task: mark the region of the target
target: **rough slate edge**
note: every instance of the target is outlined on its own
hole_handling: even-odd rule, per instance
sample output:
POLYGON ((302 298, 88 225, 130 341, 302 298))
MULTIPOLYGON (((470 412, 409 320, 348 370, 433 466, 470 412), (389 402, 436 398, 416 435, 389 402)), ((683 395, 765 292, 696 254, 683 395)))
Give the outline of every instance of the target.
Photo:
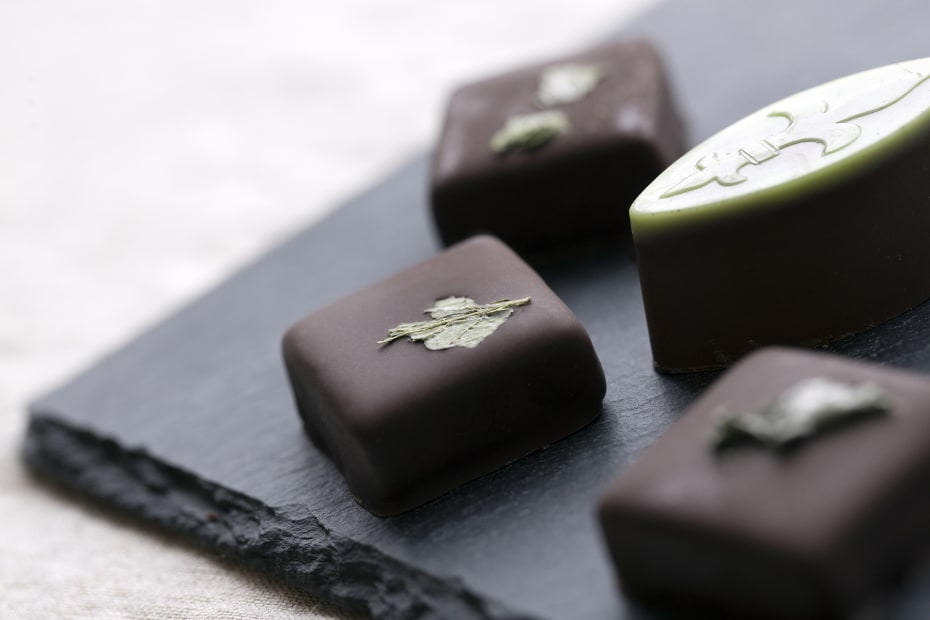
POLYGON ((289 585, 312 593, 346 610, 381 618, 417 618, 439 609, 450 618, 502 618, 516 620, 526 617, 510 613, 492 601, 470 592, 459 580, 438 578, 382 554, 377 550, 326 529, 314 516, 301 506, 272 508, 254 499, 204 480, 153 458, 143 450, 128 450, 109 440, 42 416, 33 417, 23 453, 34 472, 75 491, 98 498, 113 508, 188 540, 221 556, 275 576, 289 585))
MULTIPOLYGON (((153 451, 156 459, 133 449, 133 439, 153 429, 139 412, 127 412, 117 425, 109 418, 97 433, 81 433, 81 427, 93 431, 96 410, 118 409, 120 394, 107 394, 124 368, 146 368, 148 352, 170 350, 175 359, 197 360, 179 373, 199 373, 231 386, 242 377, 263 387, 240 395, 261 412, 266 388, 282 388, 278 367, 267 368, 236 357, 273 343, 233 343, 212 353, 196 350, 218 333, 192 334, 176 327, 194 321, 209 333, 215 322, 224 329, 248 326, 256 331, 276 329, 282 309, 240 308, 214 322, 208 312, 243 298, 236 293, 247 281, 253 305, 294 285, 280 279, 274 269, 312 238, 318 265, 335 255, 350 263, 337 266, 342 277, 315 281, 314 303, 335 298, 434 252, 422 207, 423 163, 419 161, 235 278, 56 393, 35 404, 25 454, 31 465, 70 486, 111 503, 283 578, 380 617, 428 614, 462 617, 506 617, 506 608, 472 606, 457 581, 443 577, 456 571, 438 571, 400 543, 412 542, 438 513, 452 514, 484 501, 489 490, 514 492, 514 482, 549 482, 557 492, 582 483, 592 486, 654 440, 708 378, 664 379, 653 376, 611 348, 619 338, 639 356, 648 356, 636 299, 623 301, 623 320, 599 315, 596 307, 613 301, 603 288, 635 285, 635 275, 617 254, 594 249, 587 255, 565 257, 565 265, 540 264, 543 274, 588 324, 611 377, 623 372, 652 386, 639 396, 661 397, 665 402, 633 402, 609 395, 606 415, 590 430, 405 518, 389 522, 396 556, 408 555, 406 565, 426 566, 390 581, 399 565, 384 555, 345 539, 327 540, 339 553, 354 548, 384 582, 346 581, 312 565, 304 582, 300 560, 306 541, 291 547, 293 531, 313 533, 313 518, 279 502, 264 503, 217 487, 207 480, 232 481, 230 489, 255 486, 249 472, 230 474, 212 461, 223 452, 180 436, 184 429, 174 429, 176 442, 153 451), (597 471, 588 471, 580 448, 597 447, 598 432, 614 443, 621 427, 625 434, 597 471), (352 256, 334 247, 346 239, 327 231, 360 231, 367 225, 380 234, 365 237, 366 256, 352 256), (213 369, 228 359, 238 360, 233 379, 213 369), (182 462, 199 475, 191 477, 165 463, 182 462), (107 477, 83 466, 115 465, 107 477), (107 435, 121 438, 123 445, 105 441, 107 435), (654 414, 646 421, 629 412, 654 414), (613 328, 627 331, 619 336, 606 333, 613 328)), ((927 7, 917 2, 882 5, 879 15, 866 3, 807 2, 802 6, 780 6, 763 20, 759 4, 730 1, 668 4, 640 22, 639 30, 654 34, 669 59, 678 93, 692 121, 693 137, 699 139, 771 100, 838 75, 925 54, 920 24, 926 23, 927 7), (759 77, 752 85, 733 76, 759 77), (703 31, 698 42, 688 33, 703 31)), ((930 310, 926 305, 916 312, 841 347, 846 352, 930 371, 930 310)), ((605 573, 597 573, 594 601, 587 607, 540 599, 538 606, 516 601, 515 608, 532 607, 539 616, 559 617, 566 608, 577 611, 574 617, 622 617, 624 610, 605 573)), ((153 396, 163 405, 202 404, 225 389, 223 385, 198 386, 191 394, 165 395, 160 381, 177 378, 168 373, 135 384, 135 398, 153 396)), ((352 500, 331 487, 329 498, 342 497, 331 506, 314 506, 314 513, 327 523, 352 500)), ((298 435, 281 458, 312 461, 298 435)), ((371 526, 357 510, 353 533, 358 539, 372 537, 371 526)), ((339 479, 325 464, 316 463, 321 473, 313 482, 332 487, 339 479)), ((281 499, 281 488, 255 494, 281 499)), ((926 590, 918 588, 912 600, 927 602, 926 590)), ((259 360, 276 357, 276 351, 260 350, 259 360)), ((542 584, 558 598, 557 583, 542 584)), ((219 418, 219 434, 230 431, 219 418)), ((592 593, 574 594, 575 603, 592 593)))

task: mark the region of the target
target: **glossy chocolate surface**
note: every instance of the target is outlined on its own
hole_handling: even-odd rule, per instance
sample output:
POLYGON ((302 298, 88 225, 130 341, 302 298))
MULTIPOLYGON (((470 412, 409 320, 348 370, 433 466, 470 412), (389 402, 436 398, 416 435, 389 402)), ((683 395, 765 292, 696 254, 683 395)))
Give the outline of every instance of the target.
POLYGON ((655 366, 661 371, 682 372, 726 366, 756 347, 772 344, 814 346, 826 344, 877 325, 930 298, 930 88, 930 58, 884 67, 834 81, 767 106, 699 145, 674 164, 643 192, 631 208, 631 221, 655 366))
POLYGON ((829 355, 770 347, 751 355, 714 383, 661 439, 613 482, 602 501, 600 514, 606 538, 624 589, 644 597, 677 599, 718 608, 747 617, 798 618, 846 618, 895 577, 927 548, 930 502, 930 380, 924 376, 829 355), (718 408, 756 412, 801 380, 818 377, 851 384, 872 382, 885 392, 892 406, 888 414, 847 423, 782 450, 751 443, 716 451, 710 441, 718 408))
POLYGON ((557 59, 461 87, 450 99, 442 132, 433 160, 431 190, 432 213, 441 238, 447 244, 481 232, 493 233, 519 251, 536 251, 607 234, 627 234, 629 227, 626 208, 643 188, 684 150, 683 127, 675 108, 657 49, 646 41, 627 41, 600 46, 570 57, 557 59), (511 116, 553 109, 565 113, 570 129, 537 148, 496 154, 490 147, 491 140, 511 116), (549 105, 539 103, 537 92, 543 70, 573 63, 591 64, 600 67, 604 75, 591 92, 578 101, 549 105))
POLYGON ((604 374, 585 329, 542 279, 506 246, 491 237, 477 237, 313 313, 290 328, 284 340, 284 355, 301 418, 312 441, 336 462, 357 500, 367 509, 382 516, 403 512, 578 430, 597 417, 605 391, 604 374), (457 347, 435 351, 406 338, 384 345, 377 344, 393 326, 425 318, 424 309, 449 296, 467 296, 480 303, 531 297, 531 303, 515 308, 509 318, 474 348, 457 347))

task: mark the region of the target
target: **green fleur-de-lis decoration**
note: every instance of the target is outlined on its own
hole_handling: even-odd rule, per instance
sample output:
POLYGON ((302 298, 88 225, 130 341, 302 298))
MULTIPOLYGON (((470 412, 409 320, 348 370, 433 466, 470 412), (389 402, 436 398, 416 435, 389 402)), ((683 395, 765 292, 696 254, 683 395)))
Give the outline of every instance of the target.
POLYGON ((423 311, 432 319, 416 322, 402 323, 389 330, 386 338, 376 344, 385 345, 406 336, 415 342, 422 342, 429 350, 441 350, 456 347, 474 348, 493 332, 510 317, 516 307, 531 303, 529 297, 513 300, 504 299, 487 304, 477 304, 474 300, 467 297, 453 296, 436 301, 434 306, 423 311))
POLYGON ((542 146, 569 129, 569 122, 567 117, 563 112, 555 110, 514 115, 507 119, 505 126, 492 136, 489 147, 496 153, 501 154, 516 150, 528 151, 536 149, 542 146))
POLYGON ((714 427, 711 434, 711 443, 716 450, 743 441, 753 441, 777 449, 784 448, 799 440, 818 434, 831 427, 857 419, 890 412, 891 404, 887 394, 874 383, 848 384, 821 377, 815 377, 798 382, 783 392, 770 404, 757 411, 747 412, 735 412, 726 407, 716 409, 714 427))
MULTIPOLYGON (((828 158, 822 161, 812 160, 802 171, 822 166, 831 160, 829 156, 842 151, 857 141, 863 133, 859 120, 885 111, 921 89, 929 80, 925 59, 920 61, 924 70, 915 60, 913 70, 901 64, 870 72, 884 71, 881 78, 874 77, 862 86, 851 96, 833 102, 832 83, 808 92, 830 94, 830 101, 811 94, 795 96, 790 104, 780 102, 768 110, 757 112, 756 117, 783 118, 788 123, 784 128, 753 141, 748 141, 736 148, 729 147, 726 153, 711 152, 704 155, 696 162, 690 174, 680 179, 660 195, 659 199, 667 199, 712 185, 726 188, 742 184, 749 180, 742 170, 763 165, 782 154, 785 149, 806 143, 821 145, 818 158, 828 158)), ((882 135, 879 131, 873 130, 873 135, 882 135)), ((858 76, 850 76, 847 81, 858 76)))

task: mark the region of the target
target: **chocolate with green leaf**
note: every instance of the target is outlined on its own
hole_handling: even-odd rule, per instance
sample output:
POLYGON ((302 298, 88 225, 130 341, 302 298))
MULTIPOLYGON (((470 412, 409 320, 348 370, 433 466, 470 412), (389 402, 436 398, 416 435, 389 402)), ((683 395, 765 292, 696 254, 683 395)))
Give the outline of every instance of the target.
POLYGON ((612 482, 601 500, 600 516, 605 538, 623 587, 630 594, 671 603, 680 601, 709 618, 849 619, 920 559, 930 544, 930 383, 930 377, 832 355, 785 348, 765 348, 746 357, 710 386, 660 439, 612 482), (742 442, 721 427, 721 415, 751 437, 742 442), (721 433, 735 441, 723 449, 712 439, 721 433))
POLYGON ((930 106, 930 58, 883 67, 835 80, 776 102, 733 124, 680 158, 648 186, 631 207, 630 216, 655 366, 662 371, 680 372, 725 366, 753 348, 766 344, 823 345, 883 322, 930 298, 930 106))
POLYGON ((467 482, 556 441, 590 423, 599 414, 606 387, 604 374, 586 331, 572 313, 533 270, 500 241, 487 236, 470 239, 418 265, 317 310, 294 325, 284 337, 284 357, 299 414, 312 443, 329 456, 344 475, 349 490, 365 508, 378 515, 392 515, 415 507, 467 482))
POLYGON ((483 231, 495 234, 520 252, 539 252, 604 236, 628 237, 629 225, 625 207, 658 173, 684 151, 683 132, 659 55, 650 43, 640 40, 607 44, 563 58, 523 68, 463 86, 451 96, 432 164, 431 205, 438 233, 446 245, 483 231))

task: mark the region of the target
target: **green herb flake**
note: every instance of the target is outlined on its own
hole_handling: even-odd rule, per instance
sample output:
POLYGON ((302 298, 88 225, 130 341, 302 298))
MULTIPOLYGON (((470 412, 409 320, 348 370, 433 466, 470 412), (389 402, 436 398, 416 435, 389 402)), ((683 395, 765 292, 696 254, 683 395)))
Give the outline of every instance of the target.
POLYGON ((737 413, 726 407, 720 407, 714 412, 715 419, 711 439, 712 446, 718 450, 735 443, 754 441, 776 449, 785 448, 797 441, 820 433, 834 426, 869 416, 891 412, 890 401, 886 393, 874 383, 848 384, 821 377, 814 377, 795 384, 784 391, 771 403, 758 411, 737 413))
POLYGON ((415 342, 422 342, 429 350, 440 350, 458 347, 474 348, 509 318, 516 307, 531 303, 529 297, 513 300, 504 299, 487 304, 478 304, 471 298, 451 296, 438 301, 424 312, 430 315, 431 320, 401 324, 389 330, 386 338, 376 343, 380 345, 385 345, 406 336, 415 342))
POLYGON ((501 154, 516 150, 528 151, 536 149, 544 145, 556 137, 568 131, 569 125, 567 116, 563 112, 555 110, 516 115, 509 117, 504 127, 491 138, 490 147, 495 153, 501 154))
POLYGON ((594 63, 568 63, 549 67, 543 70, 540 77, 537 93, 537 101, 545 107, 579 101, 592 92, 605 75, 602 67, 594 63))

